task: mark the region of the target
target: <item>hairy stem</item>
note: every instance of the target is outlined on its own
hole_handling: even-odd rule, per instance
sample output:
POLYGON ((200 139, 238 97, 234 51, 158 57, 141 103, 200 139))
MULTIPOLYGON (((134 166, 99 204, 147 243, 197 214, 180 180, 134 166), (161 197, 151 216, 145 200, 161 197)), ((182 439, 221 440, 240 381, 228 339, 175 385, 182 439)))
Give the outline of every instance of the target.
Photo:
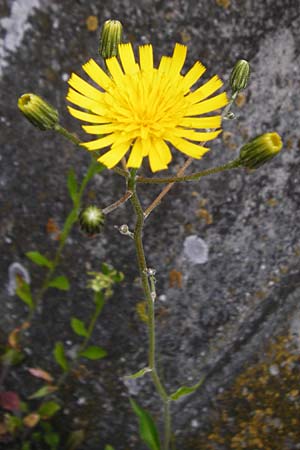
POLYGON ((142 236, 144 221, 144 213, 137 194, 136 192, 135 179, 135 172, 132 172, 128 187, 133 193, 131 200, 136 216, 136 223, 134 233, 134 239, 140 275, 143 289, 147 303, 149 343, 148 356, 148 366, 151 371, 151 376, 156 389, 164 405, 164 443, 163 450, 168 450, 169 448, 171 431, 171 421, 169 405, 169 398, 165 388, 162 383, 156 369, 156 347, 155 324, 154 298, 149 281, 149 277, 143 245, 142 236))
POLYGON ((229 161, 229 163, 209 169, 194 173, 190 175, 182 176, 164 177, 160 178, 156 177, 151 178, 143 177, 139 176, 137 179, 137 183, 156 184, 173 183, 187 181, 197 181, 202 177, 221 172, 227 170, 240 167, 240 162, 238 158, 237 160, 229 161))

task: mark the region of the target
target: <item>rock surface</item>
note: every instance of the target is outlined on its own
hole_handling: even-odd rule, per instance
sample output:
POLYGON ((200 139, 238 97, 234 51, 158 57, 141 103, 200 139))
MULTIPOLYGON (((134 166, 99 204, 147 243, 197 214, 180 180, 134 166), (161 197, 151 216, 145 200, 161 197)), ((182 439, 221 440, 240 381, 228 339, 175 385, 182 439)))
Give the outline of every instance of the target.
MULTIPOLYGON (((171 52, 175 41, 189 45, 187 68, 198 58, 209 68, 210 75, 218 73, 227 81, 233 65, 238 58, 249 59, 252 68, 251 82, 235 109, 238 119, 224 123, 225 135, 213 143, 211 152, 192 166, 197 170, 226 162, 236 156, 240 145, 259 133, 274 130, 281 134, 285 149, 272 163, 251 174, 238 170, 205 178, 200 182, 176 186, 149 218, 145 232, 145 243, 149 265, 157 270, 157 310, 160 369, 171 392, 183 384, 194 384, 203 375, 207 375, 202 390, 174 406, 174 424, 180 449, 185 450, 185 438, 208 423, 213 413, 211 406, 218 390, 224 389, 255 355, 263 353, 266 344, 278 334, 289 334, 289 327, 299 343, 300 315, 299 299, 300 285, 299 257, 300 253, 299 120, 300 13, 298 0, 162 1, 104 0, 100 2, 89 0, 1 0, 0 7, 1 172, 0 177, 1 229, 1 255, 0 328, 2 343, 9 331, 16 327, 25 313, 18 299, 8 294, 8 267, 15 262, 22 263, 30 272, 33 286, 39 286, 44 271, 35 269, 24 256, 28 250, 37 250, 52 256, 57 244, 45 230, 50 217, 61 226, 71 206, 65 180, 70 165, 81 178, 89 162, 89 155, 56 135, 34 129, 20 115, 15 104, 23 92, 36 92, 58 107, 63 125, 84 137, 77 123, 68 115, 65 104, 68 76, 90 57, 97 57, 98 31, 89 31, 85 22, 89 16, 96 16, 100 23, 109 18, 119 18, 124 23, 126 38, 137 44, 153 42, 157 57, 171 52), (208 247, 208 259, 187 254, 189 247, 185 244, 193 235, 208 247)), ((136 304, 142 300, 132 241, 118 234, 114 226, 124 224, 133 225, 130 204, 109 215, 104 235, 89 241, 75 229, 67 244, 60 272, 66 274, 73 283, 70 293, 48 292, 39 319, 29 337, 28 364, 59 373, 51 355, 55 340, 63 340, 70 352, 77 342, 69 327, 70 315, 87 319, 93 306, 86 288, 86 270, 95 270, 104 260, 125 273, 125 280, 106 306, 95 333, 94 341, 108 350, 108 358, 88 365, 90 376, 66 390, 65 429, 87 429, 84 450, 101 450, 107 442, 119 450, 143 448, 138 439, 136 422, 129 408, 128 395, 139 395, 139 401, 159 418, 160 404, 147 377, 125 384, 122 377, 139 369, 146 363, 147 330, 137 314, 136 304)), ((123 194, 122 179, 107 171, 97 175, 87 191, 86 202, 93 200, 105 207, 123 194)), ((13 377, 26 397, 36 388, 22 370, 13 377)), ((152 201, 160 189, 147 186, 140 189, 145 207, 152 201)), ((177 155, 172 170, 184 160, 177 155)))

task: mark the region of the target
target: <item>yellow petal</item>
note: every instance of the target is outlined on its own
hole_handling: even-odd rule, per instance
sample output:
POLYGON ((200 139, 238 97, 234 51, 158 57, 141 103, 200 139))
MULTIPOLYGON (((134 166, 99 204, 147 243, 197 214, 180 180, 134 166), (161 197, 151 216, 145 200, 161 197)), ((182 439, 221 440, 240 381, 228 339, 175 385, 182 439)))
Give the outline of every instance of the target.
POLYGON ((124 143, 116 146, 113 146, 110 151, 101 156, 98 160, 100 162, 110 169, 111 168, 115 166, 121 160, 128 150, 128 149, 130 145, 130 141, 129 143, 128 141, 124 143))
MULTIPOLYGON (((203 141, 207 141, 215 139, 221 132, 223 130, 219 130, 210 132, 197 132, 193 130, 184 129, 184 128, 177 127, 176 129, 172 131, 174 137, 175 136, 185 138, 190 140, 199 142, 203 141)), ((168 139, 168 137, 165 138, 168 139)))
POLYGON ((80 120, 92 123, 98 123, 96 124, 107 123, 111 121, 108 119, 106 119, 98 115, 92 114, 78 110, 74 108, 68 106, 67 108, 72 116, 80 120))
POLYGON ((168 165, 172 159, 172 155, 170 150, 169 147, 164 140, 160 139, 153 139, 152 144, 153 145, 160 156, 161 161, 165 164, 168 165))
POLYGON ((74 73, 72 73, 72 74, 69 80, 68 79, 68 84, 80 93, 89 98, 96 101, 103 101, 103 98, 104 94, 81 78, 74 73))
POLYGON ((139 168, 141 166, 143 158, 143 150, 140 139, 137 139, 133 145, 130 155, 130 156, 127 163, 127 167, 139 168))
POLYGON ((196 82, 203 74, 206 70, 206 69, 198 60, 192 67, 185 75, 183 78, 182 82, 182 86, 185 91, 187 91, 192 85, 196 83, 196 82))
POLYGON ((150 150, 149 148, 149 161, 152 172, 155 172, 161 170, 167 169, 167 165, 161 157, 161 156, 157 150, 154 146, 151 146, 150 150))
POLYGON ((221 88, 223 84, 221 80, 220 80, 218 76, 213 76, 210 80, 190 94, 188 97, 192 102, 194 104, 200 101, 205 99, 211 95, 216 91, 221 88))
POLYGON ((182 138, 175 137, 171 139, 168 139, 177 149, 191 157, 198 159, 208 151, 209 149, 206 148, 195 144, 188 141, 182 138))
POLYGON ((119 48, 119 56, 125 73, 132 74, 138 71, 139 70, 139 66, 135 63, 135 58, 132 46, 130 43, 126 43, 128 44, 120 44, 118 48, 119 48))
POLYGON ((221 125, 222 120, 222 116, 221 115, 217 115, 215 116, 214 116, 195 118, 186 117, 181 120, 180 125, 187 127, 194 128, 202 129, 209 128, 219 128, 221 125))
POLYGON ((124 76, 124 74, 116 57, 114 57, 106 59, 106 63, 109 70, 114 80, 117 84, 122 84, 124 76))
POLYGON ((93 59, 90 59, 87 63, 82 66, 84 71, 88 74, 91 79, 101 87, 106 90, 107 90, 112 83, 112 81, 110 78, 100 67, 93 59))
POLYGON ((171 65, 171 72, 173 73, 175 72, 180 73, 185 61, 187 52, 187 47, 184 45, 176 43, 173 53, 171 65))
POLYGON ((83 143, 81 145, 91 151, 94 150, 98 150, 109 146, 115 142, 116 138, 117 137, 113 134, 95 140, 83 143))
POLYGON ((163 56, 161 59, 158 69, 159 72, 161 73, 165 73, 169 72, 171 66, 172 60, 172 58, 171 57, 163 56))
POLYGON ((189 109, 189 115, 194 116, 192 115, 197 115, 207 113, 218 109, 226 105, 227 105, 228 101, 226 94, 227 93, 222 93, 216 96, 215 96, 210 99, 206 100, 191 106, 189 109))
POLYGON ((79 93, 71 88, 69 88, 67 96, 67 100, 76 105, 86 109, 91 110, 95 108, 99 111, 100 109, 100 111, 104 112, 104 109, 101 109, 99 105, 96 102, 89 98, 79 93))
POLYGON ((108 123, 110 124, 91 125, 82 126, 83 130, 90 134, 94 134, 99 135, 111 133, 115 131, 116 131, 116 127, 114 124, 108 123))
POLYGON ((151 71, 153 68, 153 52, 152 45, 148 44, 149 45, 144 45, 139 47, 139 54, 140 66, 143 71, 148 72, 146 71, 151 71))

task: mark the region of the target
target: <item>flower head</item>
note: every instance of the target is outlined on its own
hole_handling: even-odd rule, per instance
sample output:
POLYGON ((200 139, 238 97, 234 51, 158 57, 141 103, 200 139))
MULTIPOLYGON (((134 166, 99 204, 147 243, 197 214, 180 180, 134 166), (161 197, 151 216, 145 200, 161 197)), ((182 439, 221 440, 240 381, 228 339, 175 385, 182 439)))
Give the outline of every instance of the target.
POLYGON ((243 146, 240 151, 239 161, 241 166, 251 169, 256 169, 272 159, 281 151, 282 147, 282 141, 280 136, 275 132, 269 132, 256 137, 243 146))
POLYGON ((153 51, 151 45, 139 46, 139 63, 136 62, 131 44, 119 44, 120 65, 116 57, 107 59, 106 63, 110 76, 103 71, 92 58, 82 68, 100 88, 100 90, 91 85, 75 74, 72 75, 69 81, 70 88, 66 99, 86 111, 81 111, 69 106, 70 113, 75 117, 93 125, 84 125, 83 129, 88 133, 98 135, 97 139, 81 144, 89 150, 98 150, 110 147, 110 149, 99 158, 99 162, 110 168, 114 167, 130 151, 127 167, 137 168, 141 166, 144 157, 148 157, 152 172, 166 169, 172 158, 169 144, 190 157, 199 159, 209 150, 198 143, 209 141, 217 137, 221 131, 221 115, 206 115, 226 105, 228 101, 225 92, 212 96, 222 85, 222 81, 215 75, 205 83, 192 91, 192 88, 206 69, 200 62, 196 62, 184 76, 180 74, 186 58, 187 47, 176 43, 172 57, 162 56, 158 68, 153 67, 153 51), (213 132, 206 129, 218 129, 213 132))
POLYGON ((35 126, 42 130, 53 129, 58 123, 58 113, 56 109, 42 98, 35 94, 31 93, 26 93, 21 96, 18 100, 18 108, 29 121, 35 126))

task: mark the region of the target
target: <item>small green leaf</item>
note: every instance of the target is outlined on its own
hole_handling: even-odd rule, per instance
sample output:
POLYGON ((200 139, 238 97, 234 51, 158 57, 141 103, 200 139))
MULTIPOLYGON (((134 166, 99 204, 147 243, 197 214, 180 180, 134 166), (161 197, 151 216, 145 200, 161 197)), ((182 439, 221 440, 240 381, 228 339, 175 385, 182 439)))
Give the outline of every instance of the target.
POLYGON ((88 331, 86 328, 85 324, 80 320, 74 317, 72 317, 71 320, 71 326, 74 332, 78 335, 83 337, 87 337, 88 335, 88 331))
POLYGON ((16 289, 16 293, 19 298, 31 309, 35 308, 34 307, 34 305, 33 301, 29 284, 24 281, 22 281, 21 285, 16 289))
POLYGON ((139 419, 139 430, 140 436, 150 450, 160 450, 160 445, 158 432, 155 424, 150 414, 139 406, 133 399, 129 399, 133 410, 139 419))
POLYGON ((53 431, 51 431, 44 434, 44 439, 45 443, 49 446, 51 450, 57 450, 60 442, 60 437, 58 433, 53 431))
POLYGON ((30 396, 27 398, 31 399, 35 399, 44 397, 56 391, 58 388, 55 386, 46 385, 39 389, 30 396))
POLYGON ((62 342, 56 342, 55 345, 53 354, 56 361, 60 366, 63 370, 63 371, 67 371, 68 369, 68 363, 65 356, 64 346, 63 346, 62 342))
POLYGON ((74 204, 76 204, 77 200, 78 184, 76 179, 76 175, 73 168, 71 168, 68 174, 67 179, 67 185, 69 194, 74 204))
POLYGON ((114 450, 114 448, 110 445, 106 445, 104 450, 114 450))
POLYGON ((70 285, 68 280, 67 277, 63 276, 58 276, 50 281, 48 285, 48 287, 51 287, 56 288, 60 290, 68 291, 70 289, 70 285))
POLYGON ((31 449, 31 445, 29 441, 25 441, 22 445, 21 450, 29 450, 31 449))
POLYGON ((102 358, 106 356, 107 354, 106 350, 105 350, 98 346, 88 346, 84 351, 80 352, 80 356, 92 360, 97 360, 102 358))
POLYGON ((146 367, 133 374, 125 376, 124 378, 127 379, 135 379, 139 378, 143 376, 147 373, 151 372, 151 369, 148 367, 146 367))
POLYGON ((177 391, 170 395, 170 398, 175 401, 182 397, 190 394, 196 391, 202 384, 204 380, 204 376, 203 378, 201 378, 199 382, 191 387, 185 386, 180 387, 177 391))
POLYGON ((11 366, 19 364, 24 359, 24 355, 21 351, 11 348, 9 348, 1 355, 0 360, 4 366, 11 366))
POLYGON ((44 266, 50 268, 52 268, 53 263, 47 258, 39 252, 36 251, 26 252, 26 257, 36 264, 40 266, 44 266))
POLYGON ((71 432, 70 433, 67 440, 65 448, 67 449, 65 450, 75 450, 79 448, 84 441, 85 439, 85 432, 83 429, 79 429, 71 432))
POLYGON ((49 401, 44 403, 43 403, 38 410, 38 414, 43 418, 41 419, 46 419, 50 418, 56 414, 61 408, 61 407, 57 402, 53 401, 49 401))

